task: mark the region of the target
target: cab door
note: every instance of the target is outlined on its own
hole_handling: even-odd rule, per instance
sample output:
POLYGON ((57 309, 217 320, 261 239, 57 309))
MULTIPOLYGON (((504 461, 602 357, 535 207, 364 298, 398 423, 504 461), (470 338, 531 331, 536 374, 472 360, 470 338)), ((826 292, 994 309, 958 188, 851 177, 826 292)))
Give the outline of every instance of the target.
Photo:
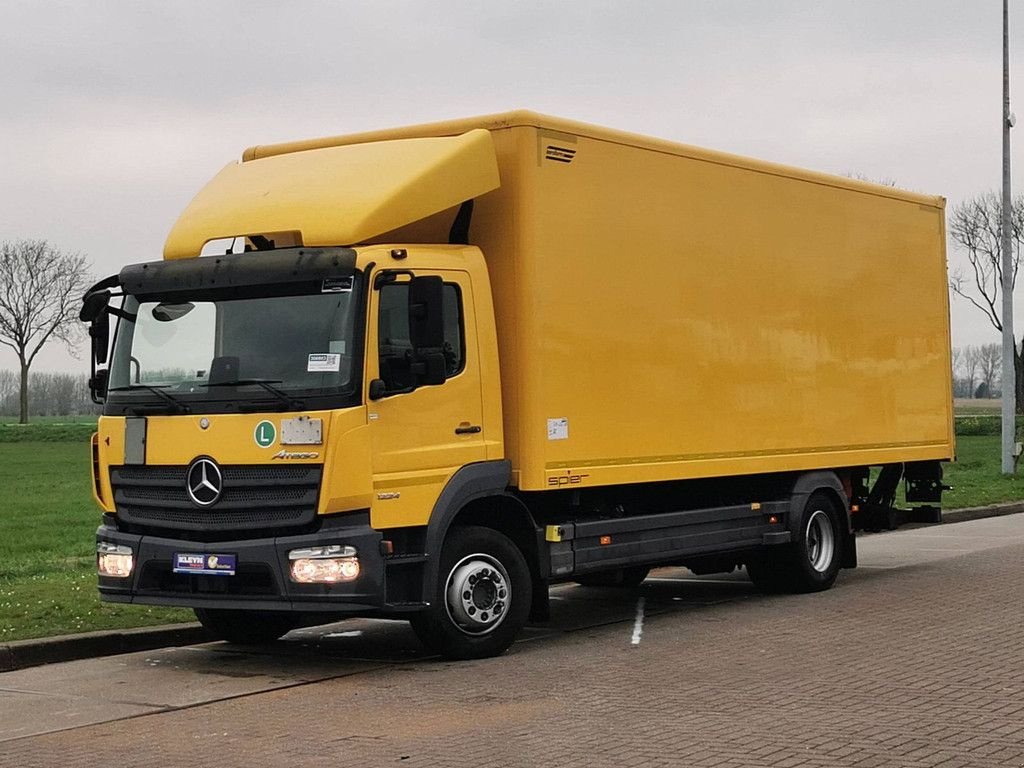
POLYGON ((462 466, 486 459, 480 370, 472 286, 467 272, 452 270, 406 270, 375 278, 368 314, 367 403, 373 454, 374 495, 371 510, 371 523, 375 529, 426 524, 435 501, 449 478, 462 466), (409 292, 412 277, 438 276, 443 280, 444 383, 424 384, 421 370, 418 374, 410 331, 409 292))

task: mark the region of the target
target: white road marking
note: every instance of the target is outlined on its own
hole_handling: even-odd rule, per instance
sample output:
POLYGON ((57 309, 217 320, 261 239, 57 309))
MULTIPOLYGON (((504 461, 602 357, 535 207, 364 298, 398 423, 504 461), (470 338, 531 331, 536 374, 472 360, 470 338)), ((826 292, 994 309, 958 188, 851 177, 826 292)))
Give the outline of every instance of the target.
POLYGON ((632 645, 639 645, 643 627, 645 598, 641 596, 638 600, 637 605, 636 613, 631 642, 632 645))

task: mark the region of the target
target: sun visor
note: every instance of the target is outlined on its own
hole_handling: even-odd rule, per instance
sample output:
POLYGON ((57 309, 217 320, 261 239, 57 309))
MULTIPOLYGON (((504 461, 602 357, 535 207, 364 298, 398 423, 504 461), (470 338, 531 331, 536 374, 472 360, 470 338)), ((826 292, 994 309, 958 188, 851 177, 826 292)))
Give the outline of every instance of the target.
POLYGON ((164 245, 164 259, 195 258, 209 240, 242 236, 263 236, 273 239, 275 233, 288 233, 304 246, 345 246, 359 243, 444 210, 497 188, 500 182, 494 147, 489 130, 478 129, 453 137, 406 139, 315 149, 229 164, 196 195, 175 223, 164 245))

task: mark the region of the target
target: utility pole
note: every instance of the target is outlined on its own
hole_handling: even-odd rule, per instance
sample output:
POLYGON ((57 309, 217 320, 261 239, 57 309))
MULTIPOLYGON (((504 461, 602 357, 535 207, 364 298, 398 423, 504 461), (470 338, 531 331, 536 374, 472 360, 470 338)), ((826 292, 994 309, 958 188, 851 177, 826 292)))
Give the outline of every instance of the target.
POLYGON ((1002 343, 1003 347, 1002 426, 1002 471, 1004 475, 1014 475, 1016 388, 1016 373, 1014 361, 1013 286, 1013 265, 1011 219, 1010 130, 1014 122, 1010 109, 1009 82, 1009 67, 1008 0, 1003 0, 1003 169, 1001 234, 1002 238, 1002 343))

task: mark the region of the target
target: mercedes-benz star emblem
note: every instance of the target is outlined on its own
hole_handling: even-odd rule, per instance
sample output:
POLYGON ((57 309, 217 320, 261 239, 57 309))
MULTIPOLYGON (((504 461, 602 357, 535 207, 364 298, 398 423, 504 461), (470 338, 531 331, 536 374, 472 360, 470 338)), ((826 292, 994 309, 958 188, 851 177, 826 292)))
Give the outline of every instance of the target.
POLYGON ((222 472, 214 461, 208 458, 198 458, 190 466, 186 475, 186 488, 190 499, 199 506, 209 506, 216 502, 221 496, 223 485, 222 472))

